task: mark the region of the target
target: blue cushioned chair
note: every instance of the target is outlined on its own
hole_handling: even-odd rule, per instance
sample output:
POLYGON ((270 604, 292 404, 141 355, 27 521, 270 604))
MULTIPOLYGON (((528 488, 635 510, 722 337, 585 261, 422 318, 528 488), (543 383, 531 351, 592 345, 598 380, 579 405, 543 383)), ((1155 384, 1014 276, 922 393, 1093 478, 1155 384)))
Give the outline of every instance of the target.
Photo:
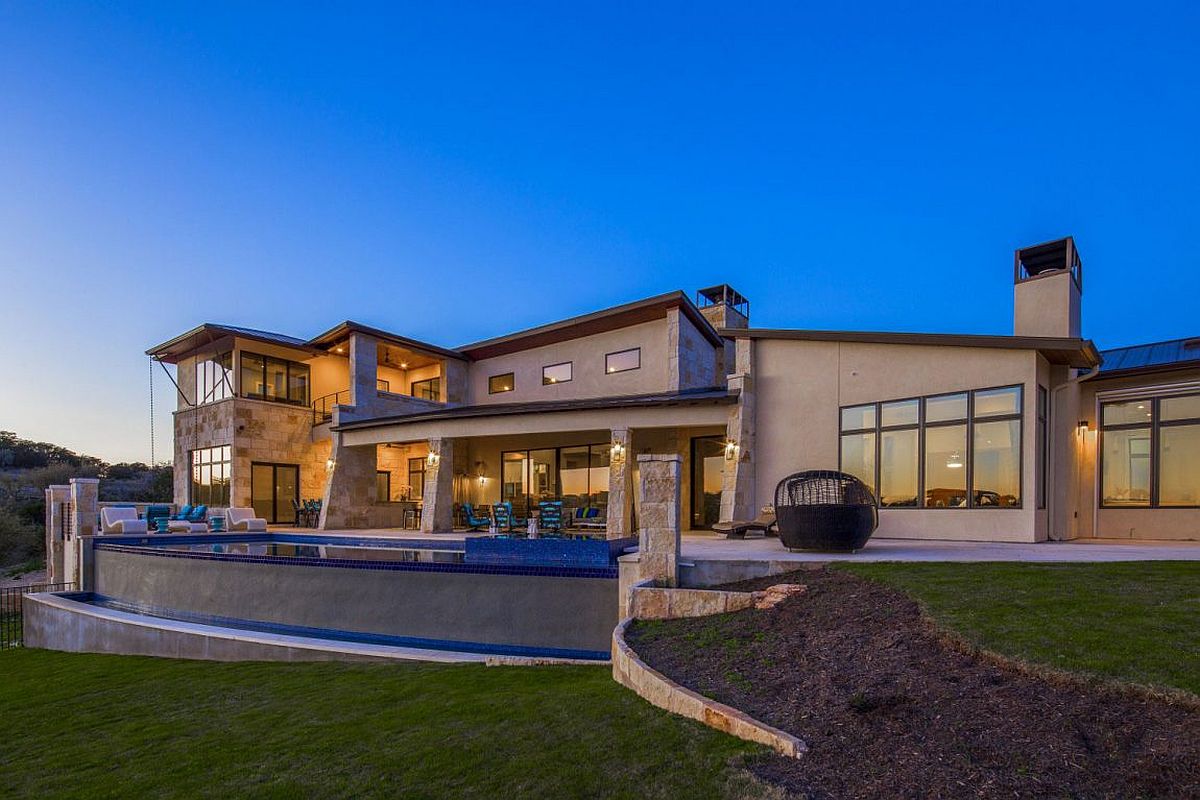
POLYGON ((543 530, 547 531, 560 532, 563 526, 563 505, 562 501, 541 501, 538 505, 540 514, 539 519, 539 527, 543 530))
POLYGON ((207 518, 207 506, 202 504, 201 505, 195 506, 185 518, 188 522, 199 523, 206 522, 207 518))
POLYGON ((494 504, 493 509, 494 517, 498 529, 511 532, 514 528, 523 526, 527 521, 516 516, 513 511, 511 502, 503 502, 494 504))
POLYGON ((149 526, 160 532, 165 532, 167 529, 167 523, 171 516, 170 511, 170 506, 164 505, 151 505, 147 507, 145 518, 149 526))
POLYGON ((491 518, 485 513, 477 515, 473 504, 469 503, 463 503, 462 506, 464 520, 469 531, 476 531, 486 529, 491 525, 491 518))

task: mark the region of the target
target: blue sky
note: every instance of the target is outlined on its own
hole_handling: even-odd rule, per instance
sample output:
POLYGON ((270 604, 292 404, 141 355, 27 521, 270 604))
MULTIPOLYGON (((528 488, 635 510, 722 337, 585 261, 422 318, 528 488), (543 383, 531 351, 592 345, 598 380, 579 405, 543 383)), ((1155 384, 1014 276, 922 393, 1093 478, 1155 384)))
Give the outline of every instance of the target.
MULTIPOLYGON (((1195 4, 858 4, 522 4, 520 8, 436 3, 344 6, 289 4, 0 4, 0 427, 117 460, 150 458, 146 348, 207 320, 309 336, 348 318, 450 346, 661 292, 728 281, 751 299, 753 325, 783 327, 1011 333, 1011 252, 1016 247, 1073 233, 1085 260, 1084 332, 1105 347, 1200 334, 1196 225, 1200 204, 1199 13, 1195 4)), ((169 454, 171 387, 157 375, 159 458, 169 454)))

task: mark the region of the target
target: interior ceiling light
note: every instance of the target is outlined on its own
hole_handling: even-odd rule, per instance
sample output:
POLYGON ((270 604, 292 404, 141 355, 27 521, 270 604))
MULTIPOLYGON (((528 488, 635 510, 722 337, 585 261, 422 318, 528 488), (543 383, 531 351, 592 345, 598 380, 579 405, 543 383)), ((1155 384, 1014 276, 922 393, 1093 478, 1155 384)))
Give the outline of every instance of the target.
POLYGON ((947 468, 956 469, 964 467, 961 455, 958 451, 954 451, 949 457, 946 462, 947 468))

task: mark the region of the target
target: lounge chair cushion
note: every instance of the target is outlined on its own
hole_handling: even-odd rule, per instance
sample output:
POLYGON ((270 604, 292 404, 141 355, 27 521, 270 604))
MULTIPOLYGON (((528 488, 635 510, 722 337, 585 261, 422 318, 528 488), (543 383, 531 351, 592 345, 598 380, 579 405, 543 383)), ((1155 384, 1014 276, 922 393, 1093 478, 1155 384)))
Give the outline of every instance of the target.
POLYGON ((103 507, 101 511, 101 528, 103 534, 121 534, 144 533, 148 531, 147 521, 139 519, 136 508, 130 507, 103 507))
POLYGON ((226 511, 227 530, 232 531, 255 532, 263 532, 267 530, 267 521, 262 518, 256 518, 253 508, 242 508, 230 507, 226 511))

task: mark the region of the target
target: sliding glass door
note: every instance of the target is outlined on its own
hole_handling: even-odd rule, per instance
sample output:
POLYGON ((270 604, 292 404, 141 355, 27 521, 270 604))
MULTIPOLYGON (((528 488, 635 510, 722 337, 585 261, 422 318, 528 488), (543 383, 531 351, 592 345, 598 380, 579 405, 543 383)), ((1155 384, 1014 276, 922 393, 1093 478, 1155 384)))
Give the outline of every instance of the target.
POLYGON ((723 482, 725 444, 723 435, 692 438, 691 455, 691 508, 693 529, 703 529, 710 528, 719 521, 722 486, 723 482))
POLYGON ((271 524, 296 524, 296 512, 293 503, 299 501, 299 465, 262 463, 254 462, 251 466, 251 501, 257 516, 265 519, 271 524))

